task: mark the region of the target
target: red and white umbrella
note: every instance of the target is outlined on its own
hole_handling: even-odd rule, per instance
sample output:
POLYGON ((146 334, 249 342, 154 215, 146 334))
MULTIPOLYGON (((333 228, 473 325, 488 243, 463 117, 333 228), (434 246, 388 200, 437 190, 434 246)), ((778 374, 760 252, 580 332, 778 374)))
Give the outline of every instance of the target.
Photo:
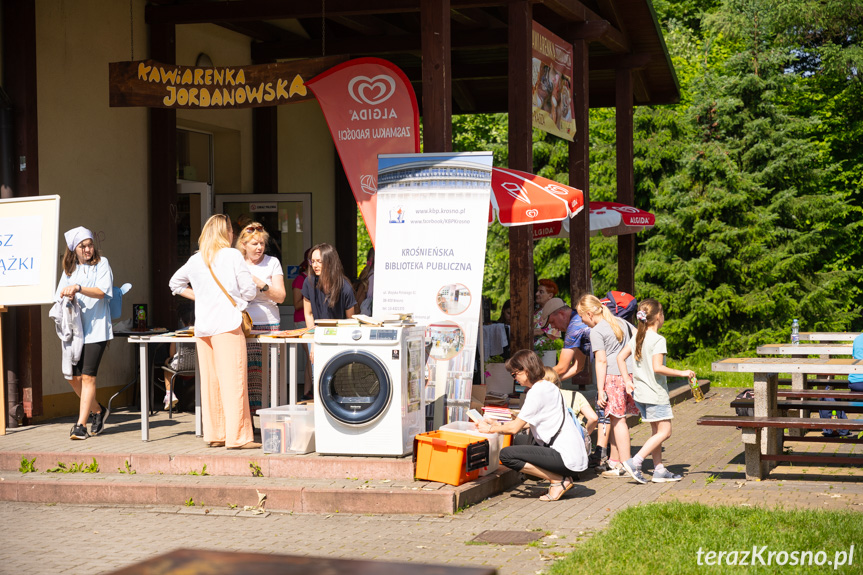
MULTIPOLYGON (((600 233, 605 236, 613 236, 631 234, 652 228, 655 224, 655 216, 651 213, 639 209, 632 206, 611 202, 591 202, 589 209, 589 222, 591 235, 596 235, 600 233)), ((568 237, 569 226, 566 220, 550 222, 534 227, 534 240, 548 237, 568 237)))
POLYGON ((496 219, 505 226, 552 223, 570 219, 583 209, 584 203, 582 191, 533 174, 505 168, 493 168, 491 203, 489 211, 489 225, 496 219))

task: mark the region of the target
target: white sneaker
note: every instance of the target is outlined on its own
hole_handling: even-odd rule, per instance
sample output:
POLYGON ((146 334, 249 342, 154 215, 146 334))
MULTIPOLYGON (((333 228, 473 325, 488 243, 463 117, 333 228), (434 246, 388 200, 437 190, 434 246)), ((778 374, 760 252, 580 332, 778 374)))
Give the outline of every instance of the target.
POLYGON ((604 477, 616 478, 621 477, 626 477, 626 471, 624 470, 622 465, 618 465, 617 467, 611 468, 605 471, 600 474, 604 477))

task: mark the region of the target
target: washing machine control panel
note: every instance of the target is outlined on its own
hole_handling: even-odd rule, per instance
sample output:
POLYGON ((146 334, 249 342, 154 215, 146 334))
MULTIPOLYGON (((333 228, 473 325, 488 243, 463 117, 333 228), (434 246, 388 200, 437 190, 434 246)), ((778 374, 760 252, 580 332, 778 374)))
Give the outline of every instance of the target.
POLYGON ((370 341, 396 341, 398 338, 398 330, 392 329, 371 329, 370 332, 370 341))

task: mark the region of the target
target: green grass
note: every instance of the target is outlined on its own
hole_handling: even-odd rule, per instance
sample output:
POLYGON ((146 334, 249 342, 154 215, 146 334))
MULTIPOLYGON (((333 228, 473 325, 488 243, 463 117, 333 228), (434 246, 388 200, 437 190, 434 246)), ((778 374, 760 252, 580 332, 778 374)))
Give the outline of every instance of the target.
POLYGON ((576 573, 615 574, 630 572, 635 567, 638 573, 686 573, 703 572, 713 574, 767 573, 795 573, 804 574, 816 572, 859 573, 863 562, 863 522, 859 513, 839 511, 801 510, 768 510, 763 508, 710 506, 688 503, 672 502, 631 507, 615 515, 608 528, 577 547, 573 553, 552 565, 549 575, 568 575, 576 573), (768 548, 760 553, 766 564, 769 551, 788 553, 787 565, 778 566, 774 557, 772 565, 762 565, 750 555, 748 566, 722 564, 710 566, 704 564, 709 551, 738 551, 737 561, 743 561, 743 551, 752 551, 753 546, 768 548), (825 552, 827 561, 833 561, 837 552, 846 552, 846 564, 851 545, 855 545, 853 564, 835 569, 830 565, 791 565, 792 552, 825 552), (702 551, 702 565, 698 564, 698 550, 702 551))

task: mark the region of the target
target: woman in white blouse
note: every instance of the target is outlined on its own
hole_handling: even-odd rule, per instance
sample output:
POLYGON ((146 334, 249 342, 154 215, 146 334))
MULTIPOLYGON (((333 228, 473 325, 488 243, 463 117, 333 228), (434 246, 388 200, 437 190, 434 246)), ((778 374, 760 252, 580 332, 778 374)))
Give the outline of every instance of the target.
MULTIPOLYGON (((283 270, 279 259, 264 254, 270 236, 260 223, 254 222, 245 226, 240 233, 236 245, 238 250, 244 255, 246 263, 258 292, 247 308, 253 322, 253 330, 277 331, 280 326, 280 317, 277 305, 282 303, 286 296, 283 270)), ((262 405, 262 364, 263 360, 261 344, 256 341, 247 341, 248 386, 251 411, 253 415, 262 405)))
POLYGON ((226 214, 213 215, 206 223, 198 240, 199 250, 174 274, 169 283, 172 293, 195 301, 195 335, 201 382, 204 439, 210 447, 226 446, 230 449, 251 449, 261 447, 254 439, 247 384, 247 357, 245 339, 242 329, 242 312, 257 293, 257 288, 241 253, 232 247, 233 235, 230 219, 226 214))
POLYGON ((487 417, 476 426, 480 433, 493 433, 514 435, 512 445, 499 451, 501 464, 517 471, 549 481, 549 491, 540 497, 539 501, 558 501, 574 484, 574 480, 587 466, 587 456, 585 444, 575 423, 566 410, 564 401, 559 389, 552 382, 545 380, 545 368, 535 352, 521 349, 506 361, 506 368, 517 382, 528 389, 521 410, 516 418, 504 423, 487 417), (530 426, 530 435, 518 434, 526 425, 530 426))

